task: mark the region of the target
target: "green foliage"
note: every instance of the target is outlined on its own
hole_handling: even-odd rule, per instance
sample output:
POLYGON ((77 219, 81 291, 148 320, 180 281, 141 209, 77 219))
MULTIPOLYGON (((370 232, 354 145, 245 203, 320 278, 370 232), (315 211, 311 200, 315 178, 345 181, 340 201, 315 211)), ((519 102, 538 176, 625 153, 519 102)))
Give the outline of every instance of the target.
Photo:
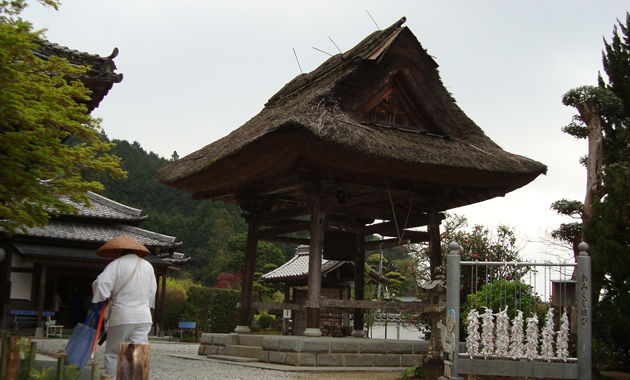
MULTIPOLYGON (((378 271, 379 266, 380 262, 380 253, 374 253, 376 254, 372 254, 366 259, 366 263, 372 267, 374 269, 378 271)), ((383 266, 385 266, 388 262, 388 261, 384 256, 383 258, 383 266)))
MULTIPOLYGON (((168 280, 167 283, 164 304, 164 323, 163 330, 166 331, 177 329, 178 324, 184 316, 187 307, 186 304, 186 295, 182 289, 174 288, 168 286, 168 280)), ((157 305, 156 311, 156 315, 161 315, 161 303, 157 305)))
POLYGON ((257 316, 257 318, 258 324, 262 330, 266 330, 270 328, 275 320, 275 316, 267 314, 268 313, 264 313, 257 316))
MULTIPOLYGON (((601 368, 630 370, 630 268, 630 233, 627 227, 630 223, 630 213, 628 209, 630 202, 630 174, 630 94, 630 13, 626 12, 625 24, 618 20, 618 26, 614 26, 611 42, 605 39, 602 60, 608 83, 600 75, 598 88, 582 87, 567 93, 566 104, 576 107, 581 101, 594 101, 601 116, 603 135, 603 159, 601 171, 603 185, 596 195, 593 207, 593 218, 584 226, 580 223, 562 225, 553 236, 561 241, 573 243, 574 253, 579 234, 591 245, 590 253, 592 258, 594 307, 593 330, 594 340, 594 357, 601 368)), ((581 139, 583 135, 579 128, 585 129, 583 121, 576 115, 571 124, 573 128, 564 131, 581 139)))
POLYGON ((404 276, 397 272, 391 271, 393 272, 389 272, 385 275, 388 279, 387 285, 390 292, 397 294, 395 295, 400 295, 400 290, 402 286, 403 283, 408 280, 404 276))
MULTIPOLYGON (((568 244, 573 248, 574 255, 578 255, 578 246, 582 239, 582 223, 581 222, 562 223, 559 228, 552 231, 551 236, 552 238, 568 244)), ((552 203, 551 209, 555 211, 560 215, 571 217, 577 220, 581 219, 584 205, 579 201, 564 199, 552 203)))
POLYGON ((466 321, 469 312, 474 308, 483 313, 482 308, 487 307, 492 309, 494 313, 504 310, 508 305, 508 315, 511 320, 515 317, 517 310, 522 310, 525 318, 530 316, 533 311, 537 313, 539 320, 544 320, 544 312, 540 307, 543 303, 539 296, 533 291, 533 287, 524 283, 519 280, 499 280, 489 284, 483 285, 477 292, 467 295, 466 303, 462 305, 461 312, 461 321, 466 321))
MULTIPOLYGON (((125 174, 119 167, 119 159, 108 152, 114 145, 100 140, 101 131, 100 120, 92 117, 83 102, 89 100, 90 91, 77 79, 86 71, 87 67, 73 67, 64 59, 53 57, 46 61, 35 56, 33 51, 38 45, 34 42, 43 39, 43 31, 34 31, 31 23, 18 16, 27 5, 24 0, 0 1, 0 93, 0 179, 0 227, 11 234, 27 227, 44 226, 51 214, 76 212, 75 208, 61 200, 66 198, 79 204, 90 205, 86 192, 103 189, 99 182, 87 180, 81 175, 82 171, 103 171, 116 178, 122 178, 125 174), (81 143, 72 146, 65 143, 72 136, 80 137, 81 143)), ((52 0, 39 1, 56 9, 60 3, 52 0)))
MULTIPOLYGON (((221 250, 221 256, 227 258, 228 261, 219 269, 219 272, 240 273, 243 267, 247 238, 247 233, 240 233, 229 238, 221 250)), ((266 273, 270 271, 265 268, 271 263, 277 267, 285 263, 285 259, 281 250, 271 243, 262 241, 258 243, 256 262, 256 272, 266 273)))
POLYGON ((234 234, 246 231, 247 227, 241 215, 241 211, 238 207, 219 202, 201 201, 193 200, 189 193, 166 186, 157 180, 156 174, 159 169, 171 162, 152 152, 148 153, 136 142, 132 143, 122 140, 114 140, 116 145, 111 152, 121 158, 121 165, 128 173, 127 179, 114 181, 111 178, 93 173, 85 174, 105 184, 103 195, 123 204, 142 209, 148 217, 141 227, 156 232, 178 237, 184 243, 181 250, 191 257, 192 261, 184 267, 183 271, 174 275, 207 286, 213 286, 220 272, 215 271, 217 265, 221 264, 223 259, 220 252, 224 244, 234 234))
POLYGON ((194 285, 198 285, 199 284, 195 284, 192 280, 188 279, 180 279, 169 276, 167 276, 167 280, 166 283, 167 289, 169 288, 181 290, 184 294, 185 295, 190 287, 194 285))
POLYGON ((197 322, 197 327, 199 331, 216 333, 228 333, 233 332, 236 326, 237 314, 236 306, 239 300, 240 293, 237 291, 224 289, 210 288, 202 286, 191 286, 188 291, 187 306, 185 317, 186 321, 193 321, 197 322))
MULTIPOLYGON (((484 261, 509 262, 520 261, 520 248, 517 244, 515 232, 512 228, 500 225, 493 232, 483 225, 475 225, 472 229, 467 230, 468 225, 466 217, 456 214, 448 214, 443 223, 443 230, 441 242, 441 250, 444 262, 449 251, 448 244, 452 242, 459 243, 461 261, 484 261)), ((521 277, 527 272, 527 268, 507 266, 490 270, 480 269, 476 271, 462 270, 462 281, 461 302, 464 303, 468 294, 477 289, 481 288, 484 284, 498 280, 507 280, 521 277)), ((429 255, 428 246, 420 246, 418 251, 413 253, 416 265, 423 270, 415 274, 418 283, 429 281, 428 265, 429 255)))
POLYGON ((403 380, 404 379, 422 379, 426 378, 421 365, 415 365, 411 367, 406 369, 405 370, 402 375, 403 380))

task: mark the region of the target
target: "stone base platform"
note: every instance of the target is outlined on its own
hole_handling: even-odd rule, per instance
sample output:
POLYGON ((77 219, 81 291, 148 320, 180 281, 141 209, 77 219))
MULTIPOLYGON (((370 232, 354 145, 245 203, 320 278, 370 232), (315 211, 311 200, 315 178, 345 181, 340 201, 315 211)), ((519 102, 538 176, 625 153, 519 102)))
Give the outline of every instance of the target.
POLYGON ((355 367, 406 368, 415 365, 422 365, 429 350, 429 342, 417 340, 388 340, 348 337, 343 338, 323 337, 315 338, 311 337, 293 336, 237 334, 225 334, 205 333, 201 336, 198 354, 216 359, 229 360, 235 357, 248 358, 267 363, 300 367, 355 367))

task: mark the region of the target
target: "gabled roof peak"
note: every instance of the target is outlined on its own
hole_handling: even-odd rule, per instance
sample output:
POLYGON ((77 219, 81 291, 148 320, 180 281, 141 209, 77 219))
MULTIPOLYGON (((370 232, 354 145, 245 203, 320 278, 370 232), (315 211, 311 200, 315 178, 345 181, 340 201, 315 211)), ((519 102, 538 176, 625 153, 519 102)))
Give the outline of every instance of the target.
POLYGON ((269 99, 265 106, 273 107, 275 102, 283 99, 295 92, 301 91, 306 87, 325 77, 330 73, 341 69, 354 60, 377 60, 395 39, 402 30, 402 26, 406 21, 406 17, 403 17, 387 29, 375 31, 345 53, 341 53, 334 55, 311 72, 298 75, 269 99))

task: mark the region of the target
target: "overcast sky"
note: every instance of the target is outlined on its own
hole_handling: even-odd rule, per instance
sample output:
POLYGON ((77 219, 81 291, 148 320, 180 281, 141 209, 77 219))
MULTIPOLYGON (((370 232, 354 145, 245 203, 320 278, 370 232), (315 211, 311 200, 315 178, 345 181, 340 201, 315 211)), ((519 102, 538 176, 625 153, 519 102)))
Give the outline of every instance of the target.
MULTIPOLYGON (((596 84, 598 71, 602 71, 601 56, 604 37, 609 41, 618 18, 623 21, 630 3, 620 0, 437 1, 292 1, 130 0, 65 0, 59 11, 49 10, 34 2, 23 15, 38 28, 46 28, 48 40, 82 51, 107 57, 116 46, 120 51, 115 63, 125 79, 114 87, 93 115, 103 118, 104 130, 110 138, 137 141, 146 149, 168 158, 175 150, 182 157, 226 135, 257 114, 269 98, 300 72, 292 49, 296 50, 302 70, 309 73, 329 57, 312 47, 334 54, 339 52, 330 39, 343 51, 350 49, 377 28, 367 11, 382 30, 406 15, 406 24, 439 65, 441 79, 465 113, 505 150, 546 163, 549 173, 507 196, 453 211, 466 215, 471 222, 494 226, 504 223, 515 228, 520 240, 538 240, 541 234, 567 220, 557 217, 549 208, 552 202, 564 198, 584 200, 586 177, 578 161, 587 152, 587 144, 561 132, 561 127, 569 122, 574 111, 562 105, 560 96, 573 87, 596 84)), ((529 243, 524 251, 527 258, 543 258, 544 246, 529 243)))

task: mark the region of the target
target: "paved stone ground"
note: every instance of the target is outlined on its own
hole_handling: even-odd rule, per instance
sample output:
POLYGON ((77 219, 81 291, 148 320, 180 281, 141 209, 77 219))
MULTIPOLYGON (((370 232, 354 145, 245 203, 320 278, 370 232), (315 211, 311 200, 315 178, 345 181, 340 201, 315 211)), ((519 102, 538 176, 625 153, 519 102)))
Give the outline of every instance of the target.
MULTIPOLYGON (((205 380, 258 379, 280 380, 287 379, 321 380, 328 379, 355 380, 369 380, 402 379, 402 372, 377 372, 363 371, 351 372, 347 371, 339 372, 304 372, 268 369, 264 369, 236 364, 228 364, 209 360, 197 360, 203 357, 196 355, 199 344, 183 343, 151 342, 151 354, 149 376, 150 380, 192 380, 201 379, 205 380), (189 359, 182 358, 182 356, 189 356, 189 359)), ((64 349, 68 339, 36 339, 38 354, 54 357, 59 351, 64 349)), ((96 352, 95 360, 102 363, 103 359, 104 346, 99 346, 96 352)))

